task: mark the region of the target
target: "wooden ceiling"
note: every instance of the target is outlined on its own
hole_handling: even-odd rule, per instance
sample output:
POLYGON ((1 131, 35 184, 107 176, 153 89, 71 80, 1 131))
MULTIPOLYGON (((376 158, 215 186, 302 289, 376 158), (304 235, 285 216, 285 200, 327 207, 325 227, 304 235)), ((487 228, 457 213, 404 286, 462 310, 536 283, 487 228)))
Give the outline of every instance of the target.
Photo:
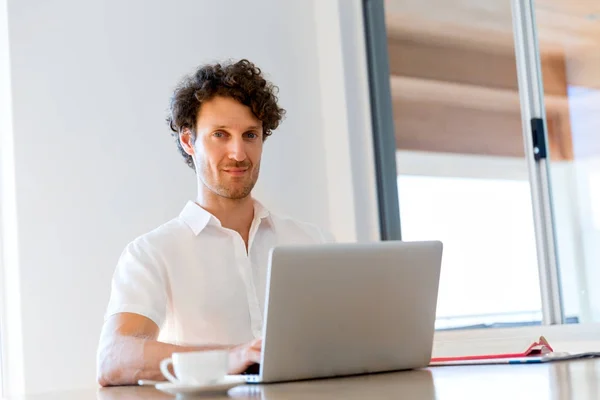
MULTIPOLYGON (((460 26, 498 34, 507 34, 512 37, 512 14, 510 0, 385 0, 386 11, 389 16, 398 15, 411 18, 416 21, 460 26)), ((570 46, 592 44, 597 44, 600 39, 600 2, 596 0, 536 0, 536 15, 539 37, 545 42, 570 46)))
MULTIPOLYGON (((524 152, 522 138, 520 108, 513 40, 510 0, 386 0, 386 17, 397 144, 399 149, 523 157, 524 152)), ((589 154, 600 154, 600 140, 582 137, 572 138, 569 110, 568 84, 600 89, 600 0, 538 0, 536 12, 539 33, 551 155, 556 160, 572 160, 576 151, 578 157, 589 154)))

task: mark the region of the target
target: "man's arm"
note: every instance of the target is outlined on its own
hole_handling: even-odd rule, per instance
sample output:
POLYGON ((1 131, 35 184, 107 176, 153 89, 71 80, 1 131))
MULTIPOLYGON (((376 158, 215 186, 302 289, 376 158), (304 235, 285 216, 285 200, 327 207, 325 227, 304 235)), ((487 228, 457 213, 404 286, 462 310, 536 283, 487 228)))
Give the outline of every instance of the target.
POLYGON ((165 380, 159 368, 160 361, 171 356, 175 352, 183 352, 222 349, 229 350, 230 374, 237 374, 242 372, 249 366, 260 361, 261 346, 262 342, 260 339, 247 344, 236 346, 208 345, 202 346, 179 346, 158 341, 159 327, 150 319, 140 315, 131 313, 120 313, 112 316, 106 321, 102 329, 98 352, 98 383, 103 386, 126 385, 136 384, 139 379, 160 380, 165 380))

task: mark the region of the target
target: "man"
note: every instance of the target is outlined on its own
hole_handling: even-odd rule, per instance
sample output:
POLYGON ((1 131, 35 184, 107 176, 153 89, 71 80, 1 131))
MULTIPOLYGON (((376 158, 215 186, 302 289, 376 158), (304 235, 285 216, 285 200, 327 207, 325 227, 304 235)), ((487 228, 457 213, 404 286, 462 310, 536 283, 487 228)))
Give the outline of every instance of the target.
POLYGON ((178 217, 131 242, 122 253, 113 277, 112 290, 98 349, 98 381, 102 386, 134 384, 140 379, 162 380, 158 362, 176 352, 228 349, 230 356, 230 374, 240 373, 260 360, 263 310, 269 249, 277 245, 322 243, 330 240, 313 226, 272 214, 250 195, 258 178, 264 141, 279 125, 285 111, 277 105, 276 87, 264 79, 260 70, 246 59, 238 62, 203 66, 180 83, 172 96, 168 121, 179 150, 189 166, 195 169, 198 187, 197 200, 186 204, 178 217))

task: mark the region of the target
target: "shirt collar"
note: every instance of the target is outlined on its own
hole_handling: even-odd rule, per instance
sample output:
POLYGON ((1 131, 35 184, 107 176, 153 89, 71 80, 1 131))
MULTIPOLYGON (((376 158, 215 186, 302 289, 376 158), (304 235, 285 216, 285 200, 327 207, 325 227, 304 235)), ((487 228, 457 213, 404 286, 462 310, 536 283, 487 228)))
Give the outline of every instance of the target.
MULTIPOLYGON (((195 235, 197 235, 203 231, 208 225, 222 226, 220 221, 216 217, 193 201, 188 201, 180 213, 179 218, 188 225, 195 235)), ((264 219, 270 219, 270 212, 259 202, 254 200, 254 221, 259 220, 260 223, 264 219)))

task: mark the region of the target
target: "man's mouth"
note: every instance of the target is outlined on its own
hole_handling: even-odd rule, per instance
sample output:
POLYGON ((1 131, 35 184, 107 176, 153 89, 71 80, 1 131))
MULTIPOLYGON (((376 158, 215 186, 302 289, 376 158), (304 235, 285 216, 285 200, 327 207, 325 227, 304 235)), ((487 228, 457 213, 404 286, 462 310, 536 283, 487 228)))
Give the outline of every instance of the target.
POLYGON ((233 176, 241 176, 245 174, 248 170, 248 168, 232 168, 230 169, 225 169, 224 171, 229 174, 233 176))

